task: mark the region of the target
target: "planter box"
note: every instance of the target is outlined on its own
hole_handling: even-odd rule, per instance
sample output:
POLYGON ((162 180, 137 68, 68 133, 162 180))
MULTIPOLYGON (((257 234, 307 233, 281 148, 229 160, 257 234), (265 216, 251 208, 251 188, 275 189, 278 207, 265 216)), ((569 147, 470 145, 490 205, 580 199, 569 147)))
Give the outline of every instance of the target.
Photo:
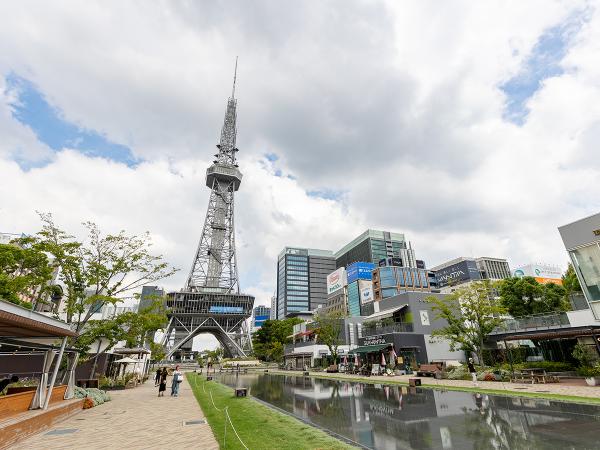
POLYGON ((28 410, 34 397, 35 391, 28 391, 0 397, 0 420, 24 412, 28 410))

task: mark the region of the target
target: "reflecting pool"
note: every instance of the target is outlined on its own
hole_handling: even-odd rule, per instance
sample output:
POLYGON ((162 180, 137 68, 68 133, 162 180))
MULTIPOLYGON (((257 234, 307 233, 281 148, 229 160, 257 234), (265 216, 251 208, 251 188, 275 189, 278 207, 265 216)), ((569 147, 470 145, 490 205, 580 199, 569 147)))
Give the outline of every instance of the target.
POLYGON ((232 387, 247 387, 252 396, 286 411, 368 448, 379 449, 600 449, 600 406, 544 400, 394 386, 375 385, 295 376, 261 374, 217 374, 218 380, 232 387))

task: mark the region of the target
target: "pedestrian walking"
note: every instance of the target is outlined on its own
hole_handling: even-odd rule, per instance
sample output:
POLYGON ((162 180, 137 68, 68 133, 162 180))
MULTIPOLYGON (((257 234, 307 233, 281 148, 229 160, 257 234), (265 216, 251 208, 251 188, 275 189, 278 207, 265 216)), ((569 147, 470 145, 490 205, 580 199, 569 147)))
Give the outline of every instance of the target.
POLYGON ((474 366, 474 363, 473 358, 469 358, 467 366, 470 373, 471 373, 473 384, 474 386, 478 386, 477 381, 477 375, 476 370, 474 366))
POLYGON ((159 367, 156 372, 155 379, 155 387, 159 385, 160 384, 162 371, 160 367, 159 367))
POLYGON ((175 366, 175 370, 173 373, 172 385, 171 396, 175 396, 176 397, 178 396, 179 388, 180 383, 183 381, 183 376, 182 372, 179 371, 179 366, 175 366))
POLYGON ((158 396, 160 397, 164 397, 164 393, 166 390, 166 377, 162 377, 162 371, 161 374, 159 382, 159 389, 158 396))

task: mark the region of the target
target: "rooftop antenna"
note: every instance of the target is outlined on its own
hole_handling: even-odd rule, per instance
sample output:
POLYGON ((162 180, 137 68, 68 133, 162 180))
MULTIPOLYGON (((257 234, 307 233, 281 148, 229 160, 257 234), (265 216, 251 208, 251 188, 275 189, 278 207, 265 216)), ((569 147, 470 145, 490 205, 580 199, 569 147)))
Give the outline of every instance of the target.
POLYGON ((234 73, 233 86, 232 90, 232 94, 231 98, 234 98, 235 94, 235 89, 237 74, 237 70, 238 56, 236 56, 235 68, 234 73))

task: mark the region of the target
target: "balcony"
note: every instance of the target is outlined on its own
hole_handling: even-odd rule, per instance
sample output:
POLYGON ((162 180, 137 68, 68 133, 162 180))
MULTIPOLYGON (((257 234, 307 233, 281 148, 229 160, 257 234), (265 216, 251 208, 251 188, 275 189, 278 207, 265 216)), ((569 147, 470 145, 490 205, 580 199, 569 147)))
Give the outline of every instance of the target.
POLYGON ((381 334, 387 334, 397 332, 413 332, 414 328, 412 323, 395 323, 388 325, 377 325, 372 328, 367 328, 363 326, 362 331, 362 336, 364 337, 376 335, 381 334))
POLYGON ((556 313, 533 315, 506 320, 494 330, 491 334, 500 334, 531 331, 559 328, 571 327, 568 315, 564 312, 559 313, 556 313))

